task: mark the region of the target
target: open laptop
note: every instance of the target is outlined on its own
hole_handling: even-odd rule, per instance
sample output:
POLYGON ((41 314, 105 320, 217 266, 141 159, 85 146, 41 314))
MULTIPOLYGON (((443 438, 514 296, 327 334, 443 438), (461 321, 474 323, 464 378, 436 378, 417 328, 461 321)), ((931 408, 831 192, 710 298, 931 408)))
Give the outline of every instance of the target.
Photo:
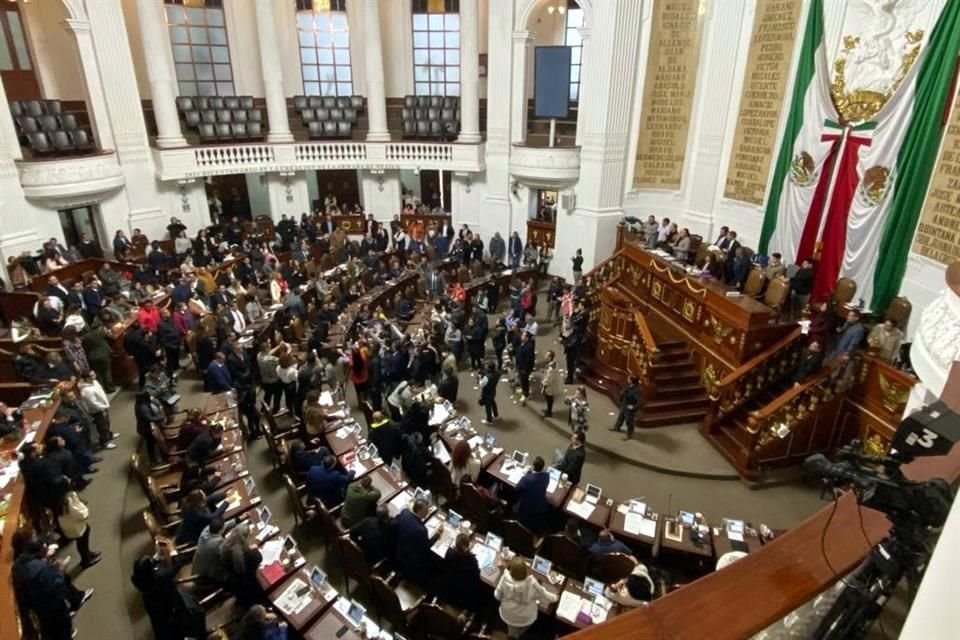
POLYGON ((366 611, 365 607, 355 602, 351 602, 350 606, 347 612, 347 615, 350 621, 357 627, 360 625, 364 618, 366 611))
POLYGON ((680 511, 678 519, 683 526, 693 526, 694 522, 694 514, 690 512, 680 511))
POLYGON ((533 571, 549 578, 552 566, 552 562, 538 555, 536 555, 533 560, 532 567, 533 571))
POLYGON ((455 528, 460 526, 460 524, 463 520, 463 517, 455 511, 450 510, 447 515, 446 522, 448 525, 455 528))
POLYGON ((585 490, 585 494, 584 501, 594 505, 598 503, 602 493, 602 489, 595 485, 588 483, 585 490))
POLYGON ((496 551, 500 551, 502 547, 503 541, 501 537, 496 535, 492 533, 487 533, 484 540, 484 545, 496 551))
POLYGON ((296 550, 297 545, 295 540, 291 536, 287 535, 284 539, 283 545, 283 549, 289 553, 291 553, 296 550))
POLYGON ((269 525, 272 515, 268 507, 262 507, 258 512, 258 520, 257 527, 261 529, 269 525))
POLYGON ((594 596, 602 596, 604 589, 604 585, 601 581, 587 577, 584 582, 584 590, 588 593, 594 596))
POLYGON ((491 433, 487 433, 484 438, 484 443, 487 448, 491 449, 494 447, 496 439, 495 435, 491 433))
POLYGON ((314 587, 318 589, 322 589, 327 579, 326 575, 318 566, 313 566, 310 573, 310 579, 311 583, 314 587))

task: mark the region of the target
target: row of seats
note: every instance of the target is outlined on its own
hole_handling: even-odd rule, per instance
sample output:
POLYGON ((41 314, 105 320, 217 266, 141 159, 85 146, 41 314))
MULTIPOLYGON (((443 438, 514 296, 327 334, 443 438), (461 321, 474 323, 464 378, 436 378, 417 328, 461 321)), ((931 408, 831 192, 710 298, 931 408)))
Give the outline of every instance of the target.
POLYGON ((241 109, 248 110, 256 108, 253 96, 181 96, 176 99, 178 111, 184 113, 189 111, 218 110, 222 109, 235 110, 241 109))
POLYGON ((240 141, 264 138, 263 111, 255 107, 253 96, 181 96, 176 99, 177 108, 186 127, 191 130, 196 130, 202 142, 217 142, 240 141))
POLYGON ((445 139, 454 137, 459 133, 460 119, 460 104, 459 97, 451 96, 421 96, 407 95, 404 99, 404 104, 401 115, 404 137, 438 138, 445 139))
POLYGON ((294 109, 300 117, 303 124, 308 130, 308 134, 311 139, 320 138, 350 138, 352 134, 352 129, 363 107, 363 96, 308 96, 300 95, 293 98, 294 109))
POLYGON ((251 121, 249 122, 236 122, 230 123, 226 122, 210 123, 205 122, 198 125, 197 129, 202 142, 218 142, 236 140, 254 140, 263 139, 265 132, 260 121, 251 121))
POLYGON ((40 154, 89 151, 94 148, 90 134, 83 129, 75 113, 63 113, 61 101, 57 100, 24 100, 10 102, 9 107, 14 120, 19 143, 28 147, 34 154, 40 154))

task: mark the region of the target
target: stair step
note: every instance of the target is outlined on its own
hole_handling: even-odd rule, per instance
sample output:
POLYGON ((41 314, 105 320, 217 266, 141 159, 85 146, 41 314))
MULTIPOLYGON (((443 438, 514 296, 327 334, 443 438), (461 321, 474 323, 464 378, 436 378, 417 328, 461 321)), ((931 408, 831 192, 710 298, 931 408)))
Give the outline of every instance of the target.
POLYGON ((721 455, 729 462, 736 467, 738 460, 741 456, 743 449, 740 445, 730 438, 730 434, 723 429, 710 432, 707 436, 708 440, 721 455))
POLYGON ((708 396, 704 393, 688 395, 682 397, 670 399, 657 399, 644 403, 642 410, 644 412, 657 412, 674 408, 693 407, 706 407, 709 402, 708 396))
POLYGON ((672 373, 685 373, 693 375, 697 375, 696 370, 691 362, 687 361, 680 361, 676 362, 670 361, 665 362, 655 362, 651 364, 651 373, 658 382, 662 375, 672 373))
POLYGON ((677 409, 677 410, 653 413, 645 413, 637 418, 636 424, 637 428, 647 428, 671 425, 674 424, 683 424, 696 423, 701 421, 706 413, 706 409, 677 409))
POLYGON ((658 351, 654 358, 655 364, 657 363, 690 362, 690 353, 685 350, 658 351))
POLYGON ((657 347, 659 351, 676 351, 681 350, 689 352, 690 348, 686 342, 673 340, 657 341, 657 347))
POLYGON ((653 377, 658 388, 665 387, 671 387, 679 385, 687 385, 691 383, 700 383, 700 375, 693 371, 669 371, 660 373, 653 377))
POLYGON ((685 382, 669 384, 658 384, 655 397, 658 400, 664 400, 669 398, 684 397, 692 395, 699 395, 704 394, 705 389, 698 381, 693 382, 685 382))

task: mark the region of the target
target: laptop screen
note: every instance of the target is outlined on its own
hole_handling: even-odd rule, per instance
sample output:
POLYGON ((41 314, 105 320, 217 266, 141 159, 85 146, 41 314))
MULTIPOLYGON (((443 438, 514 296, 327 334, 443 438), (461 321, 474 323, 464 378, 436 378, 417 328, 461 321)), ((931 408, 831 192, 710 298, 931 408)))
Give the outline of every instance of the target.
POLYGON ((533 562, 532 567, 534 571, 543 575, 549 575, 552 565, 552 563, 548 560, 539 556, 535 556, 533 562))
POLYGON ((680 511, 679 515, 679 519, 682 524, 686 526, 692 526, 694 523, 694 514, 690 512, 680 511))
POLYGON ((485 435, 485 444, 487 448, 493 448, 496 440, 495 435, 489 433, 485 435))
POLYGON ((594 501, 598 500, 601 495, 602 491, 600 487, 590 484, 588 484, 586 488, 586 493, 587 497, 593 499, 594 501))
POLYGON ((590 594, 596 596, 602 595, 604 587, 603 583, 598 580, 589 577, 585 579, 584 586, 585 591, 590 594))
POLYGON ((259 510, 259 520, 262 526, 266 526, 270 522, 271 516, 271 511, 265 507, 259 510))
POLYGON ((352 601, 348 611, 348 616, 353 623, 359 625, 362 621, 364 617, 366 610, 364 607, 352 601))
POLYGON ((311 571, 310 575, 310 579, 313 585, 318 588, 322 587, 326 580, 326 574, 318 567, 314 566, 311 571))
POLYGON ((286 551, 291 552, 296 548, 296 543, 292 536, 287 535, 284 540, 283 547, 286 551))
POLYGON ((512 455, 512 460, 519 465, 524 465, 526 457, 526 453, 522 452, 518 450, 515 450, 512 455))
POLYGON ((458 527, 463 519, 461 515, 456 512, 451 510, 448 513, 446 521, 451 527, 458 527))

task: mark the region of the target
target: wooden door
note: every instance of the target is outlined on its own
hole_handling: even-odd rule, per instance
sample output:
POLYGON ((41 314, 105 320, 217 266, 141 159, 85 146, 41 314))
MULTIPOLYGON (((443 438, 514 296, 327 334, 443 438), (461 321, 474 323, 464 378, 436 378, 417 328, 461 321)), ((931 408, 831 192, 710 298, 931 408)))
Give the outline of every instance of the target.
POLYGON ((0 73, 8 100, 41 99, 40 88, 31 56, 23 23, 17 4, 5 3, 0 12, 0 73))

